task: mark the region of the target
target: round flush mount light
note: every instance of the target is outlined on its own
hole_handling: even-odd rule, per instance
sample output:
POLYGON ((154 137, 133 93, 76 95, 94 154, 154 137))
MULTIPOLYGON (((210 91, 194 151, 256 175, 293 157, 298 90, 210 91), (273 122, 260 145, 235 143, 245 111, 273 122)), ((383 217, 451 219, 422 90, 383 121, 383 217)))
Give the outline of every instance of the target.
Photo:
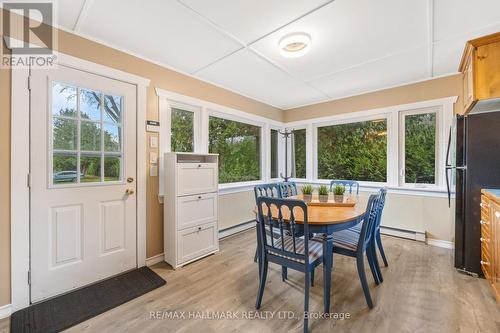
POLYGON ((283 57, 291 58, 295 58, 300 57, 308 53, 311 47, 311 37, 306 33, 301 32, 297 33, 292 33, 285 36, 279 41, 279 45, 280 53, 283 57))

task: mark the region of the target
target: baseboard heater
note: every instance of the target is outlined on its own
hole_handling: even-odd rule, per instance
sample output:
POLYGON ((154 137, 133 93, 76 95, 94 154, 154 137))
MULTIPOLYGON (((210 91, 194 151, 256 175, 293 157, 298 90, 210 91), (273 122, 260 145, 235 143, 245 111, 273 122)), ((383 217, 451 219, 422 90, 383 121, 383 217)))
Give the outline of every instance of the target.
POLYGON ((231 236, 235 234, 249 229, 255 227, 255 220, 252 220, 244 222, 221 230, 219 230, 219 239, 222 239, 231 236))

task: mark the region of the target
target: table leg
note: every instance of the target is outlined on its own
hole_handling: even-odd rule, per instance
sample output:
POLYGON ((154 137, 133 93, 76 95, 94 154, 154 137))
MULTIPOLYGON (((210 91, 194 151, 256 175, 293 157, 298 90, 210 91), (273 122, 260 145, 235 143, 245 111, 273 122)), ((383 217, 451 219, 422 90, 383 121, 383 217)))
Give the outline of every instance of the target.
POLYGON ((331 279, 331 272, 333 264, 333 246, 332 235, 328 234, 323 234, 323 262, 324 268, 323 266, 324 278, 323 276, 324 284, 324 313, 330 313, 330 301, 331 279))

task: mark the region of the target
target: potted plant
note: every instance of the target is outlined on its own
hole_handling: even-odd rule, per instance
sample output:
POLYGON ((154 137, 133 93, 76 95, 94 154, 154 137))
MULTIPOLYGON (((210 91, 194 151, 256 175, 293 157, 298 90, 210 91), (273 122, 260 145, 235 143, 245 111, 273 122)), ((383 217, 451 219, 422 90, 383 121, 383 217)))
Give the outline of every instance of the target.
POLYGON ((312 200, 313 186, 309 184, 301 187, 301 191, 303 195, 303 199, 305 202, 309 202, 312 200))
POLYGON ((336 185, 334 188, 333 193, 334 191, 334 201, 338 203, 342 203, 344 201, 344 197, 345 187, 341 185, 336 185))
POLYGON ((319 201, 322 202, 328 202, 328 193, 329 191, 327 186, 326 185, 322 185, 318 187, 319 201))

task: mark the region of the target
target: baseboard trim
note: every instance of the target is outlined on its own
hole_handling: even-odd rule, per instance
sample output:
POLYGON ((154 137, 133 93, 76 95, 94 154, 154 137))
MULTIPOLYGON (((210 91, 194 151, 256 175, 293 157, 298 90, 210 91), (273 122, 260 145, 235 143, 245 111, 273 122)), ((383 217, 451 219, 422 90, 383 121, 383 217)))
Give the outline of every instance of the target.
POLYGON ((12 305, 10 304, 6 304, 8 305, 1 306, 0 309, 0 319, 9 318, 12 312, 12 305))
POLYGON ((244 222, 239 224, 219 231, 219 239, 222 239, 231 236, 235 234, 249 229, 255 227, 255 220, 251 220, 251 221, 244 222))
POLYGON ((430 238, 427 239, 427 244, 433 246, 449 249, 454 249, 454 242, 430 238))
POLYGON ((426 242, 426 236, 425 232, 405 229, 396 228, 387 226, 380 226, 381 234, 398 237, 422 242, 426 242))
POLYGON ((146 259, 146 266, 148 266, 148 267, 158 263, 164 261, 164 253, 163 253, 156 255, 152 257, 146 259))

